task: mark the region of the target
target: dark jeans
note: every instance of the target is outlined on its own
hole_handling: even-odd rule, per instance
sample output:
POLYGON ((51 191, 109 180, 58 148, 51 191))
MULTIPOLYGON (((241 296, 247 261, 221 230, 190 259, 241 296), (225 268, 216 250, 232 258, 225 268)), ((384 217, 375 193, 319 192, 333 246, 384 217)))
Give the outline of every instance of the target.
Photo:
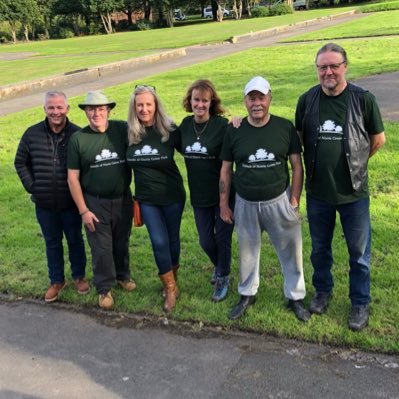
POLYGON ((62 239, 64 233, 66 238, 67 242, 72 274, 73 279, 83 278, 85 275, 86 257, 82 232, 82 220, 76 208, 60 211, 55 211, 42 208, 36 206, 36 216, 42 231, 46 246, 46 251, 48 266, 48 273, 51 284, 61 283, 65 280, 64 271, 64 256, 62 239))
POLYGON ((140 204, 142 216, 150 237, 151 242, 156 263, 159 271, 159 276, 171 271, 171 267, 179 264, 180 250, 180 228, 182 215, 184 207, 184 203, 175 203, 167 206, 160 206, 145 204, 140 204))
POLYGON ((199 236, 199 242, 202 248, 214 265, 216 274, 219 277, 223 277, 230 274, 231 260, 231 249, 232 235, 235 225, 224 223, 220 217, 220 210, 218 205, 208 207, 193 207, 196 225, 199 236))
POLYGON ((313 284, 317 292, 331 292, 333 288, 333 279, 331 271, 333 260, 332 249, 331 245, 335 226, 336 212, 339 213, 349 255, 349 264, 350 268, 349 277, 350 284, 349 295, 353 306, 366 305, 370 303, 370 262, 371 240, 371 230, 369 208, 369 198, 362 199, 352 203, 336 206, 320 200, 315 199, 307 195, 307 213, 312 244, 311 260, 314 267, 313 284))
POLYGON ((129 240, 131 231, 133 214, 133 207, 131 194, 130 193, 120 198, 112 199, 99 198, 91 195, 85 195, 85 200, 88 207, 96 216, 100 220, 95 225, 95 231, 91 232, 86 228, 87 239, 91 249, 93 273, 93 280, 98 294, 104 294, 110 291, 116 280, 126 280, 130 279, 129 255, 129 240))

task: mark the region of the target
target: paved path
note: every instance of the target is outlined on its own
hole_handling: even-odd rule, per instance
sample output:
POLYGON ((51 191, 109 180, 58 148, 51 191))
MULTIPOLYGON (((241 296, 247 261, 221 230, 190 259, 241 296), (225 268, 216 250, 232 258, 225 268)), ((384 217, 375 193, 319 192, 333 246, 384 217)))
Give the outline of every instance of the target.
POLYGON ((131 315, 104 312, 93 309, 90 315, 72 306, 34 302, 7 303, 0 300, 0 399, 114 399, 118 398, 157 399, 231 399, 256 398, 357 399, 399 399, 399 357, 329 347, 239 332, 225 335, 204 329, 200 334, 195 324, 176 329, 171 325, 161 328, 147 320, 131 315))
MULTIPOLYGON (((85 83, 67 87, 57 87, 57 89, 64 90, 69 97, 81 95, 90 90, 97 90, 135 80, 147 78, 153 75, 187 66, 196 64, 219 57, 224 56, 256 47, 262 47, 274 44, 280 40, 288 38, 298 34, 308 32, 335 25, 344 22, 363 17, 361 14, 355 14, 333 19, 323 19, 311 25, 297 28, 281 33, 266 37, 254 37, 241 40, 237 43, 224 43, 212 45, 199 45, 186 48, 187 56, 164 60, 164 62, 148 64, 143 67, 134 68, 129 72, 120 73, 110 76, 104 76, 94 80, 88 81, 85 83)), ((0 100, 0 116, 19 111, 42 104, 43 100, 43 95, 47 89, 43 89, 43 92, 25 95, 21 97, 4 100, 0 100)))

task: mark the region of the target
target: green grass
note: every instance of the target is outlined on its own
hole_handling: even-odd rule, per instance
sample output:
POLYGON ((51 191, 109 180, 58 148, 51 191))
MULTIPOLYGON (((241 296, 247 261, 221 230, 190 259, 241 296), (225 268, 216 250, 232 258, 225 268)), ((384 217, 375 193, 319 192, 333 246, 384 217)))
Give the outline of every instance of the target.
POLYGON ((382 2, 374 4, 370 4, 362 6, 359 7, 358 10, 363 13, 376 12, 394 10, 398 10, 399 8, 399 1, 385 1, 387 2, 382 2))
POLYGON ((163 49, 169 49, 183 47, 192 45, 224 41, 232 36, 289 24, 305 20, 341 13, 348 10, 348 8, 335 8, 329 9, 315 10, 274 17, 237 20, 225 20, 221 23, 204 20, 200 23, 167 29, 118 33, 110 35, 87 36, 61 40, 54 40, 6 45, 0 45, 0 57, 2 53, 31 52, 32 56, 24 59, 16 60, 0 60, 0 85, 4 85, 60 73, 64 73, 73 70, 131 58, 163 49))
POLYGON ((327 40, 343 38, 366 37, 388 35, 395 35, 399 34, 399 10, 395 10, 393 11, 386 11, 366 16, 356 20, 340 24, 327 28, 305 34, 295 36, 295 37, 284 40, 286 42, 316 40, 327 40))
MULTIPOLYGON (((191 320, 231 328, 238 328, 315 342, 335 344, 399 354, 399 308, 397 254, 397 243, 399 219, 399 156, 397 150, 399 143, 399 123, 390 123, 385 126, 388 144, 370 160, 370 188, 372 195, 371 209, 373 236, 372 265, 372 314, 369 327, 364 332, 354 333, 347 329, 347 316, 349 312, 347 251, 339 225, 334 238, 334 268, 335 286, 334 297, 326 315, 314 317, 306 324, 301 323, 286 309, 282 288, 283 281, 278 260, 265 234, 261 256, 261 282, 257 304, 238 322, 229 322, 226 315, 239 298, 236 289, 238 280, 236 236, 233 243, 232 288, 226 301, 215 305, 210 299, 212 290, 209 280, 213 268, 199 247, 191 209, 188 202, 184 213, 181 234, 182 243, 181 268, 179 283, 182 293, 172 317, 177 320, 191 320)), ((243 114, 242 89, 249 78, 257 74, 265 75, 270 81, 273 89, 272 112, 292 119, 298 95, 317 82, 313 64, 314 55, 320 45, 313 43, 261 48, 155 76, 140 82, 155 85, 169 113, 178 123, 186 115, 181 106, 181 100, 188 84, 201 77, 207 77, 214 82, 229 114, 243 114)), ((2 216, 2 228, 0 232, 0 292, 15 296, 42 298, 48 282, 43 240, 34 216, 34 208, 15 174, 12 162, 20 136, 27 127, 42 118, 42 108, 38 107, 0 118, 1 143, 0 178, 0 212, 2 216)), ((159 282, 147 232, 145 227, 133 229, 130 245, 132 271, 139 288, 130 295, 115 287, 116 310, 121 311, 160 315, 162 302, 159 282)), ((348 78, 353 79, 375 73, 399 70, 399 38, 392 37, 343 42, 351 61, 348 78)), ((125 119, 133 81, 105 91, 118 102, 112 117, 125 119)), ((62 301, 89 307, 97 306, 94 289, 88 296, 79 296, 70 283, 61 296, 62 301)), ((311 285, 310 242, 307 225, 305 221, 303 227, 305 279, 308 291, 307 304, 314 290, 311 285)), ((76 107, 81 98, 72 98, 70 118, 77 124, 86 124, 83 112, 76 107)), ((179 167, 184 174, 183 160, 178 156, 179 167)), ((88 262, 88 277, 93 276, 88 262)), ((300 208, 304 214, 304 197, 300 208)), ((69 269, 66 276, 70 280, 69 269)))

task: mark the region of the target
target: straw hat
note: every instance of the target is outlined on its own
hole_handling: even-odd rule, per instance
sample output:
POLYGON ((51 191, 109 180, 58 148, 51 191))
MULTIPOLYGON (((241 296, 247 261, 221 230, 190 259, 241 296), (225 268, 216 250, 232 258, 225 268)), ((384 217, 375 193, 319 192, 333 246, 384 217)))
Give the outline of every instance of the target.
POLYGON ((112 109, 116 106, 115 102, 109 100, 107 96, 101 91, 89 91, 86 96, 86 98, 84 102, 80 104, 78 104, 79 108, 83 109, 84 110, 86 106, 97 106, 106 105, 110 107, 110 109, 112 109))

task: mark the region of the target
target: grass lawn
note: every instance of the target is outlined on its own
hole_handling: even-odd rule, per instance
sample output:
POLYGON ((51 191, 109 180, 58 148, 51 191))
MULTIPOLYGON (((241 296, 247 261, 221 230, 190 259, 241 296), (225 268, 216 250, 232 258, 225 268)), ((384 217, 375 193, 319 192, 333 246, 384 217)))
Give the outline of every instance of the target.
MULTIPOLYGON (((370 327, 356 334, 347 329, 347 316, 349 311, 347 250, 338 225, 334 240, 334 269, 335 282, 334 297, 326 314, 321 317, 313 317, 308 324, 299 323, 292 313, 286 309, 282 288, 283 281, 279 263, 266 235, 264 235, 261 256, 261 281, 257 304, 238 322, 230 322, 227 318, 228 312, 238 299, 236 289, 238 278, 236 236, 233 244, 232 287, 226 300, 218 305, 211 302, 212 287, 209 282, 213 267, 199 247, 190 204, 186 203, 181 232, 182 248, 179 284, 182 293, 172 317, 177 320, 190 320, 230 328, 238 328, 281 336, 399 354, 399 307, 397 255, 397 243, 399 219, 399 156, 397 150, 399 143, 399 123, 386 123, 387 145, 370 160, 370 181, 373 240, 372 263, 372 298, 370 327)), ((181 100, 188 84, 201 77, 210 78, 215 84, 229 114, 243 114, 242 89, 250 77, 260 74, 268 78, 273 88, 272 112, 292 120, 298 96, 317 81, 313 63, 314 56, 320 44, 279 45, 257 49, 156 76, 140 82, 155 85, 170 115, 179 123, 185 114, 181 106, 181 100)), ((42 298, 48 283, 44 246, 34 215, 34 207, 18 180, 13 167, 13 159, 19 139, 26 128, 42 118, 42 108, 38 107, 0 118, 2 156, 0 160, 0 209, 3 227, 0 232, 0 292, 11 296, 42 298)), ((116 311, 133 312, 160 316, 162 303, 159 283, 147 232, 144 228, 133 228, 130 244, 132 273, 139 287, 135 292, 128 294, 115 287, 116 311)), ((369 74, 399 70, 399 38, 392 37, 342 42, 351 61, 348 78, 352 80, 369 74)), ((131 90, 136 82, 129 82, 105 91, 118 102, 112 117, 125 119, 131 90)), ((311 282, 312 269, 309 261, 310 243, 303 196, 301 210, 304 216, 303 228, 305 277, 308 291, 307 305, 313 293, 311 282)), ((94 308, 97 298, 93 289, 88 296, 79 296, 71 284, 61 294, 61 301, 94 308)), ((76 107, 81 98, 72 98, 70 118, 77 124, 87 124, 82 112, 76 107)), ((186 175, 182 159, 178 156, 179 169, 186 175)), ((88 277, 93 276, 88 262, 88 277)), ((67 280, 72 281, 67 267, 67 280)))
POLYGON ((365 16, 364 18, 336 25, 333 27, 322 29, 306 34, 302 34, 286 40, 285 42, 315 40, 326 40, 342 38, 362 37, 388 35, 395 35, 399 34, 399 10, 394 10, 392 11, 385 11, 365 16))
POLYGON ((198 24, 189 25, 167 29, 118 33, 111 35, 103 35, 79 37, 69 39, 24 43, 12 45, 0 45, 0 59, 2 53, 27 52, 33 52, 32 56, 25 59, 15 60, 0 60, 0 85, 4 85, 83 68, 136 57, 163 49, 169 49, 183 47, 191 45, 224 41, 232 36, 290 24, 297 22, 340 13, 350 10, 352 8, 334 8, 330 9, 313 10, 281 16, 262 18, 245 19, 238 21, 230 19, 226 20, 221 23, 205 20, 198 24))

